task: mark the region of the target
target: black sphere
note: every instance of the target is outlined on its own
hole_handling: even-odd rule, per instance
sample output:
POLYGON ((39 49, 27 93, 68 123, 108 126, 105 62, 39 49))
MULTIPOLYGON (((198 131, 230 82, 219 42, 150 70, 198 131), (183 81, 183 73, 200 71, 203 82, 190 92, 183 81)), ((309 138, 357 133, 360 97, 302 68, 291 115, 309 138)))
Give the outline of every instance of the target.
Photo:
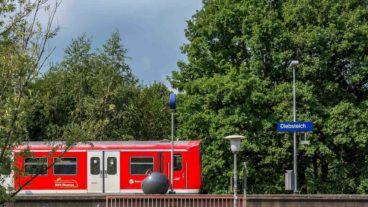
POLYGON ((156 172, 153 172, 144 179, 142 183, 142 189, 145 194, 166 194, 167 191, 169 187, 169 183, 168 179, 164 174, 156 172))

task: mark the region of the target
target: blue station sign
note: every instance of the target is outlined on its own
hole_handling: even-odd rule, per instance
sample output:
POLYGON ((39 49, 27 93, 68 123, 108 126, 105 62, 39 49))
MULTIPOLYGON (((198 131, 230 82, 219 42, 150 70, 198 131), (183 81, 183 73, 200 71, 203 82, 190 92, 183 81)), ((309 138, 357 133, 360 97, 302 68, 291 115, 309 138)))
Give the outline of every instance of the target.
POLYGON ((280 132, 309 132, 313 131, 313 122, 278 122, 277 127, 277 131, 280 132))

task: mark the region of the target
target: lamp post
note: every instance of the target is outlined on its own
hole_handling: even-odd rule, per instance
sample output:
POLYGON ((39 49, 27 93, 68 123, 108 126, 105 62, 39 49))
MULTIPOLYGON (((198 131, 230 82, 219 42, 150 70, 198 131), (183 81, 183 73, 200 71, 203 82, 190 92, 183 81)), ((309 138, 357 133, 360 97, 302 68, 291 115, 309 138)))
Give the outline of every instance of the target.
POLYGON ((232 135, 225 137, 225 139, 230 140, 231 148, 232 153, 233 151, 234 157, 234 194, 234 207, 237 207, 237 199, 238 201, 237 194, 237 154, 240 150, 240 140, 244 138, 244 136, 238 135, 232 135))
MULTIPOLYGON (((296 133, 294 130, 293 135, 293 161, 294 187, 293 192, 296 193, 297 193, 297 144, 296 133)), ((293 121, 296 122, 296 92, 295 73, 295 69, 299 63, 300 62, 296 60, 292 60, 289 66, 290 67, 291 67, 293 71, 293 121)))
POLYGON ((243 206, 246 207, 247 207, 247 196, 246 198, 247 194, 247 176, 248 172, 247 167, 247 163, 245 162, 243 162, 244 168, 244 182, 243 186, 244 202, 243 206))
POLYGON ((171 92, 169 98, 169 104, 171 111, 172 109, 171 124, 171 161, 170 176, 171 186, 170 184, 170 189, 169 193, 171 194, 175 194, 174 187, 174 180, 173 176, 174 166, 174 115, 176 108, 176 97, 175 93, 171 92))

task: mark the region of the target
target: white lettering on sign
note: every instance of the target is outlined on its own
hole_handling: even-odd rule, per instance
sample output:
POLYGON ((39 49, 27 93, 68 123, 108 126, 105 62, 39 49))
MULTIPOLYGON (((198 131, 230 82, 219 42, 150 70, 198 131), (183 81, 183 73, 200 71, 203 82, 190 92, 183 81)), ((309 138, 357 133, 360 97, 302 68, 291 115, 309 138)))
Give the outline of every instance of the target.
POLYGON ((307 127, 306 124, 302 123, 303 124, 281 124, 280 127, 282 129, 305 129, 307 127))

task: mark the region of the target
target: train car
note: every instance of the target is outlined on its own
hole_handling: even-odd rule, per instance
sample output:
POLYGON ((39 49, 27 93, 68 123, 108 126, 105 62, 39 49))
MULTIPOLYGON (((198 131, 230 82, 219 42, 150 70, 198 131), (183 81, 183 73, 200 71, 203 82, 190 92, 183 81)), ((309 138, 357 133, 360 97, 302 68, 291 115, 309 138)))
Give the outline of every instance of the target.
MULTIPOLYGON (((14 190, 18 189, 32 178, 36 173, 43 172, 23 188, 20 194, 57 193, 142 193, 141 184, 148 172, 161 172, 170 179, 171 149, 171 141, 99 141, 86 144, 78 144, 74 146, 65 153, 63 148, 59 148, 55 151, 52 146, 39 142, 30 142, 26 145, 20 146, 14 150, 14 163, 19 172, 15 172, 14 179, 14 190), (30 156, 22 156, 24 149, 28 149, 30 156)), ((200 141, 175 141, 174 150, 174 168, 173 184, 175 193, 199 193, 201 185, 200 141)))

